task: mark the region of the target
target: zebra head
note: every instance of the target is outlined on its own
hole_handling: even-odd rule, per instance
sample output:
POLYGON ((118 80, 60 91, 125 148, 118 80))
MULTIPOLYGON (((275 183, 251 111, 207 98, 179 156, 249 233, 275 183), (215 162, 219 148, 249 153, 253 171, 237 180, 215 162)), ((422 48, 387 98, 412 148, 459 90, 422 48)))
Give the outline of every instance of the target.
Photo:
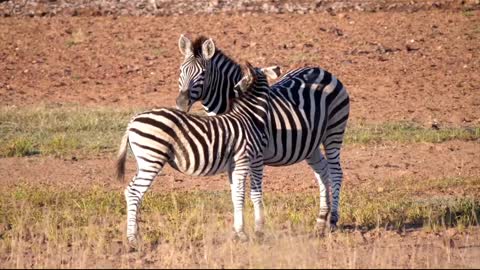
POLYGON ((203 37, 198 38, 192 43, 188 38, 181 34, 179 41, 179 47, 180 51, 184 56, 184 60, 180 67, 179 88, 179 94, 176 101, 177 108, 184 111, 188 111, 192 105, 194 103, 202 98, 204 85, 206 77, 206 70, 208 62, 213 56, 215 52, 215 46, 212 39, 207 39, 203 37))

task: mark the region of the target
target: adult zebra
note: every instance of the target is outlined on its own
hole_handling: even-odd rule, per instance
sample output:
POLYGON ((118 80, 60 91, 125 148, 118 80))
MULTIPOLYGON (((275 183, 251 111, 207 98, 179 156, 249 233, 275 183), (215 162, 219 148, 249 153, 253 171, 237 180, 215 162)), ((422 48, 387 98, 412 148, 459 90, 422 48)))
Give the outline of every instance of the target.
MULTIPOLYGON (((339 217, 338 210, 340 192, 343 176, 340 160, 340 153, 349 114, 349 97, 345 88, 337 78, 328 72, 318 67, 307 67, 293 70, 284 75, 280 81, 271 86, 271 109, 269 130, 271 135, 264 157, 265 165, 276 166, 290 165, 305 160, 314 171, 316 179, 320 188, 320 209, 317 223, 323 230, 330 210, 330 182, 332 189, 332 203, 330 221, 332 229, 336 226, 339 217), (327 159, 325 159, 320 148, 321 143, 324 147, 327 159)), ((201 101, 206 112, 210 115, 221 114, 229 110, 232 99, 239 94, 233 87, 242 77, 242 71, 239 65, 216 47, 212 39, 208 39, 202 36, 192 42, 182 34, 179 40, 179 49, 184 56, 184 60, 180 67, 179 86, 180 90, 176 103, 179 109, 188 111, 194 102, 201 101)))
POLYGON ((175 109, 162 108, 144 112, 133 117, 129 123, 125 134, 122 139, 117 160, 117 177, 122 180, 124 176, 127 147, 128 143, 137 162, 137 173, 125 190, 125 196, 127 204, 127 237, 133 248, 136 244, 137 226, 136 217, 143 196, 166 163, 170 164, 174 169, 190 175, 201 176, 217 174, 223 171, 228 171, 231 186, 234 209, 234 229, 237 237, 245 241, 246 237, 243 228, 243 210, 245 190, 244 186, 246 177, 250 172, 251 184, 251 199, 254 205, 255 225, 255 232, 261 232, 263 227, 262 179, 263 175, 263 152, 268 140, 267 118, 270 113, 270 90, 265 74, 275 78, 279 75, 279 69, 275 67, 259 69, 247 64, 248 73, 237 85, 240 95, 232 104, 229 112, 223 115, 210 117, 194 115, 175 109))

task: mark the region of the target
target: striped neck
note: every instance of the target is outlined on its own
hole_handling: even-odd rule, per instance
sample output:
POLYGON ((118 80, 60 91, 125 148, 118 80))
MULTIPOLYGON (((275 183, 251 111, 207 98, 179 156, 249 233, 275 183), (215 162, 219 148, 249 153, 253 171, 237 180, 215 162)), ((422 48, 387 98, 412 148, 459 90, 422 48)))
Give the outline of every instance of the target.
POLYGON ((231 110, 227 113, 237 114, 241 114, 245 115, 254 116, 254 121, 257 125, 262 125, 262 129, 266 128, 265 125, 268 118, 269 120, 270 100, 270 89, 266 77, 262 76, 256 80, 252 86, 245 92, 240 92, 238 97, 231 101, 231 110))
POLYGON ((240 81, 243 75, 241 67, 233 60, 218 50, 217 50, 211 60, 207 63, 206 68, 207 70, 203 87, 201 99, 202 100, 202 104, 208 115, 213 115, 222 114, 229 111, 230 101, 239 95, 234 89, 235 84, 240 81))

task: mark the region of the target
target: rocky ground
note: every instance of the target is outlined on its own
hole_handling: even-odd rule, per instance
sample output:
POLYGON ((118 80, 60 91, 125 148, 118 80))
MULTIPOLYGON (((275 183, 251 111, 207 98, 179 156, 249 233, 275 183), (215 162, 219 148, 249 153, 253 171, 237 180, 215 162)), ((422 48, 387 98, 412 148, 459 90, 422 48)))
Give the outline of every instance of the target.
POLYGON ((317 0, 313 1, 303 0, 298 1, 290 0, 210 0, 206 1, 188 0, 177 1, 173 0, 83 0, 76 1, 66 0, 1 0, 0 5, 0 15, 7 16, 23 16, 88 15, 98 16, 105 15, 132 15, 136 16, 151 15, 209 14, 216 13, 262 13, 273 14, 292 13, 303 14, 321 12, 327 12, 332 13, 350 11, 365 11, 369 12, 386 11, 403 11, 414 12, 420 10, 445 9, 477 9, 479 4, 479 0, 434 0, 430 1, 380 0, 364 0, 360 1, 344 0, 317 0))

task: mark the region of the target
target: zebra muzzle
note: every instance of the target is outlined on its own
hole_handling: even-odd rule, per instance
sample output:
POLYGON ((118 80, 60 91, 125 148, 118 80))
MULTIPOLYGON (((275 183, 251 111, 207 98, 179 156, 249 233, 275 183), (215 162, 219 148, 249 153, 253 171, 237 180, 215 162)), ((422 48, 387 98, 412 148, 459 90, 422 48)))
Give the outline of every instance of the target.
POLYGON ((176 100, 176 105, 177 109, 187 112, 190 110, 191 105, 189 96, 188 91, 181 91, 179 95, 176 100))

